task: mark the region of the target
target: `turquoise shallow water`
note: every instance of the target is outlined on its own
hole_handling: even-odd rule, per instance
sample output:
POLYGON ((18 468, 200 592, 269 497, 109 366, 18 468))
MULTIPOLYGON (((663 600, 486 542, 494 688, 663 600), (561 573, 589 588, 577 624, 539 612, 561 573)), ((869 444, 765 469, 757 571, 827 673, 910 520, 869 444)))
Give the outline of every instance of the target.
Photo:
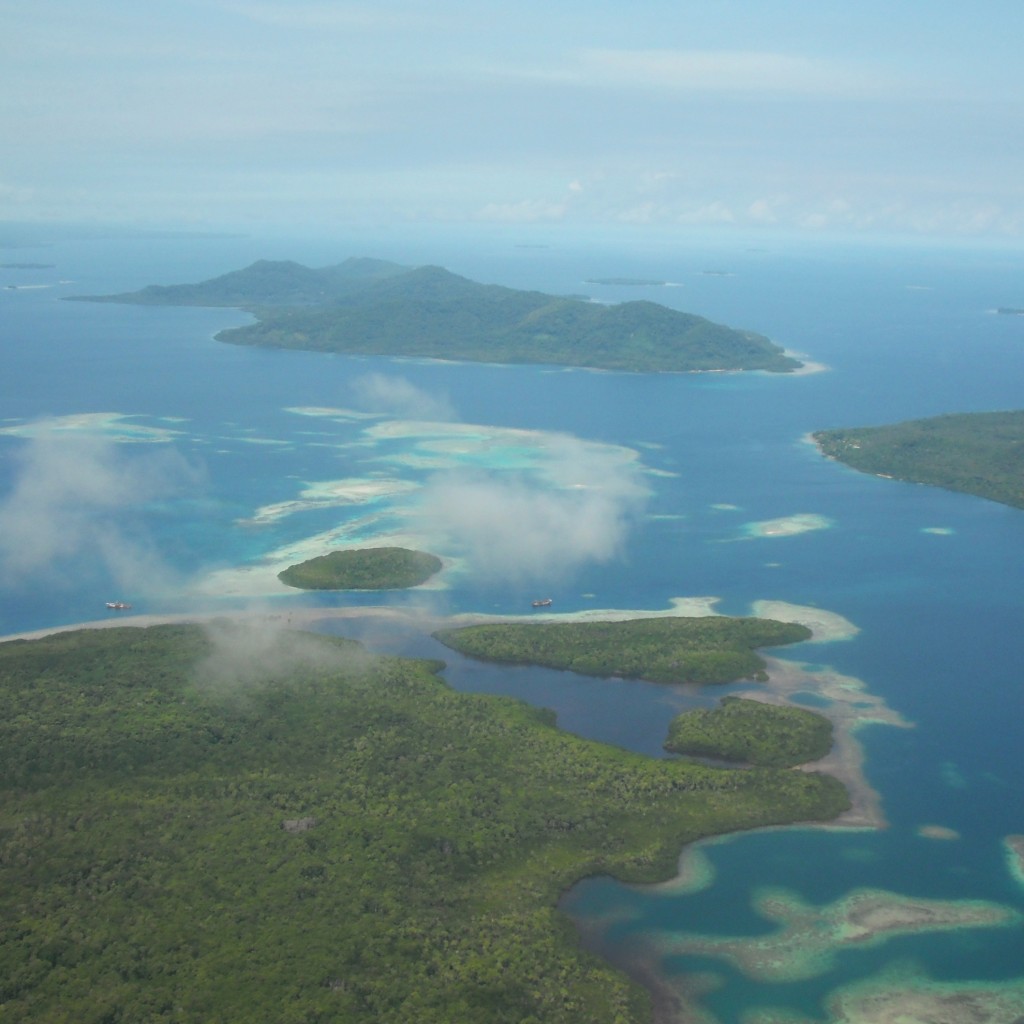
MULTIPOLYGON (((124 596, 140 611, 230 607, 253 600, 194 584, 343 525, 351 540, 423 528, 415 499, 389 498, 363 505, 309 505, 261 524, 251 522, 258 509, 299 499, 311 482, 398 479, 426 494, 443 474, 498 487, 497 498, 533 508, 573 465, 622 487, 607 507, 579 506, 595 516, 595 546, 568 560, 541 549, 536 560, 450 576, 448 589, 399 602, 426 602, 433 611, 523 612, 532 597, 551 595, 559 612, 593 608, 664 609, 675 596, 717 596, 721 611, 742 614, 764 597, 838 612, 860 628, 853 640, 794 648, 784 654, 859 679, 915 727, 864 726, 867 778, 881 793, 888 829, 840 833, 794 829, 739 837, 707 848, 714 881, 700 893, 632 889, 601 878, 581 884, 566 901, 591 943, 623 962, 638 957, 672 983, 714 976, 700 1003, 722 1021, 754 1021, 757 1009, 824 1021, 832 993, 894 970, 936 981, 1008 983, 1024 996, 1024 933, 1019 924, 930 931, 842 949, 811 978, 759 981, 723 958, 676 951, 673 936, 770 934, 777 928, 752 906, 765 887, 779 888, 820 909, 865 888, 930 901, 984 901, 1024 913, 1024 890, 1008 872, 1001 840, 1024 829, 1019 767, 1022 715, 1019 656, 1024 513, 973 498, 862 476, 821 458, 801 438, 818 428, 888 422, 944 412, 1020 407, 1024 373, 1024 319, 991 314, 995 306, 1020 306, 1021 257, 1009 250, 784 246, 736 241, 711 247, 639 236, 609 240, 546 239, 550 248, 518 248, 506 238, 367 238, 328 242, 214 238, 73 242, 45 250, 53 271, 3 271, 0 292, 0 419, 0 508, 5 516, 36 514, 31 539, 52 542, 27 574, 5 569, 0 590, 0 633, 94 619, 107 599, 124 596), (612 300, 649 298, 760 331, 830 368, 812 376, 645 376, 345 358, 243 349, 214 343, 211 334, 244 318, 233 311, 152 309, 61 302, 60 296, 203 278, 269 255, 324 265, 356 253, 439 263, 478 279, 612 300), (457 427, 370 435, 416 412, 408 402, 368 420, 308 414, 309 409, 358 407, 373 373, 445 401, 457 427), (39 418, 63 426, 56 447, 93 440, 78 462, 108 489, 85 502, 83 484, 24 436, 39 418), (803 514, 822 527, 792 536, 758 536, 752 524, 803 514), (678 288, 586 286, 585 278, 665 278, 678 288), (64 480, 51 503, 30 501, 28 480, 64 480), (958 839, 924 838, 917 831, 930 824, 954 830, 958 839), (110 548, 141 559, 146 571, 129 572, 110 548), (149 444, 140 428, 174 431, 149 444)), ((555 672, 493 669, 449 657, 453 686, 518 695, 555 708, 565 728, 659 756, 665 723, 680 708, 718 696, 619 681, 597 682, 555 672)), ((414 653, 437 653, 431 642, 399 633, 366 639, 414 653)), ((288 594, 260 598, 283 608, 343 600, 288 594)))

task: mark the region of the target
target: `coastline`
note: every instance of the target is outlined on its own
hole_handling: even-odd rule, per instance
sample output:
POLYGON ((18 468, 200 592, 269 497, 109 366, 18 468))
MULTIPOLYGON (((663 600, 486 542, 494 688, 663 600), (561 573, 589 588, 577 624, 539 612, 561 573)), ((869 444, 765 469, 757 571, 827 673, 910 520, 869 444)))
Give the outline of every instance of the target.
POLYGON ((829 701, 825 706, 814 705, 814 710, 831 721, 834 729, 832 749, 824 758, 798 766, 798 770, 820 772, 834 776, 845 784, 851 800, 851 808, 832 822, 808 827, 823 828, 883 829, 888 826, 879 792, 869 783, 865 771, 865 752, 855 733, 865 726, 876 723, 910 729, 913 725, 888 706, 883 699, 867 692, 862 681, 830 670, 812 671, 804 664, 764 655, 768 668, 769 681, 758 688, 737 692, 736 696, 778 705, 805 706, 793 696, 800 693, 810 693, 829 701))
MULTIPOLYGON (((768 668, 768 681, 736 692, 737 696, 772 704, 806 706, 793 696, 806 692, 827 703, 814 708, 834 724, 833 748, 824 758, 793 769, 827 773, 846 785, 852 807, 830 823, 808 826, 817 828, 874 829, 887 827, 880 794, 869 784, 864 769, 866 755, 855 734, 863 725, 883 724, 906 728, 913 726, 881 699, 868 692, 863 682, 827 669, 809 668, 807 664, 761 653, 768 668)), ((319 621, 376 619, 429 633, 443 627, 522 621, 618 621, 641 618, 713 616, 719 599, 712 596, 671 598, 668 608, 655 610, 591 609, 565 613, 502 615, 472 612, 445 615, 425 609, 384 605, 329 607, 304 607, 281 611, 267 607, 126 615, 117 612, 105 618, 1 636, 0 643, 34 639, 82 629, 99 629, 238 620, 267 629, 313 629, 319 621)), ((752 615, 805 624, 812 632, 811 642, 826 643, 852 638, 859 629, 839 614, 822 609, 763 599, 753 604, 752 615)))

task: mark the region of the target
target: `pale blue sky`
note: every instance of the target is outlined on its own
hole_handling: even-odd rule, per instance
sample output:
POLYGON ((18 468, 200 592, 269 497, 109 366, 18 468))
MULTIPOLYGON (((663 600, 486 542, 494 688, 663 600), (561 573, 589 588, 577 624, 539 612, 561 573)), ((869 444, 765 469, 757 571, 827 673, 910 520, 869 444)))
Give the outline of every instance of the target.
POLYGON ((1024 232, 1024 1, 887 0, 722 0, 622 3, 377 0, 376 4, 271 0, 0 0, 0 219, 115 221, 205 227, 314 226, 440 222, 741 226, 786 230, 1020 237, 1024 232))

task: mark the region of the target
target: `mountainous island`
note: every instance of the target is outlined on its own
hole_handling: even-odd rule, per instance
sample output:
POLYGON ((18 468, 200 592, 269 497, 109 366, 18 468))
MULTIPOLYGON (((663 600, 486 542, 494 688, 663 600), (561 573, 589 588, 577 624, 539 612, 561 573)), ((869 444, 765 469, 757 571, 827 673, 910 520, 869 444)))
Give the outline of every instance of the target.
POLYGON ((974 495, 1024 509, 1024 410, 998 412, 953 414, 876 427, 826 430, 813 433, 813 439, 823 454, 861 471, 934 486, 974 495))
POLYGON ((830 820, 850 805, 842 783, 826 775, 771 767, 717 768, 682 760, 658 760, 574 736, 555 727, 552 714, 512 699, 455 692, 438 676, 442 663, 373 655, 353 641, 223 620, 205 627, 178 625, 73 631, 0 645, 0 1016, 13 1021, 85 1021, 406 1024, 637 1024, 650 1019, 650 998, 641 986, 585 950, 556 903, 567 888, 585 876, 604 873, 639 882, 671 878, 682 845, 703 836, 788 822, 830 820))
POLYGON ((334 266, 314 270, 291 261, 258 261, 247 268, 196 284, 147 287, 135 292, 102 296, 73 296, 74 300, 133 304, 238 307, 251 312, 258 322, 220 332, 217 340, 237 344, 348 353, 504 363, 550 364, 632 372, 751 370, 791 372, 802 364, 763 336, 645 301, 606 305, 580 299, 475 282, 436 266, 409 267, 381 260, 354 257, 334 266))

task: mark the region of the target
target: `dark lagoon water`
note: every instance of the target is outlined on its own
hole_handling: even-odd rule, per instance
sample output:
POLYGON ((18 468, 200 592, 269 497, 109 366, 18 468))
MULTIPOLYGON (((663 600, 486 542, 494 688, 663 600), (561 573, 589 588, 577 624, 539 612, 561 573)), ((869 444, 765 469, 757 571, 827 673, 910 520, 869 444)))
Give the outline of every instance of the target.
MULTIPOLYGON (((1024 318, 994 315, 995 306, 1024 306, 1024 258, 1013 249, 801 244, 738 239, 702 244, 662 234, 588 238, 380 234, 327 240, 211 237, 89 238, 3 251, 4 262, 50 262, 52 270, 0 269, 0 635, 95 619, 115 597, 144 612, 378 604, 380 597, 286 594, 275 583, 276 568, 330 545, 400 538, 457 559, 438 589, 395 601, 433 614, 528 611, 531 597, 551 596, 558 613, 605 609, 664 611, 675 598, 716 597, 721 612, 744 615, 763 598, 837 613, 860 630, 850 639, 789 649, 785 656, 859 681, 914 727, 861 726, 868 781, 879 791, 888 827, 878 830, 782 830, 739 836, 701 847, 702 882, 644 889, 592 878, 565 900, 589 942, 626 966, 642 963, 720 1022, 882 1020, 894 992, 919 999, 907 1020, 944 1020, 929 1000, 960 999, 957 1021, 1016 1020, 1024 1007, 1024 885, 1012 874, 1003 839, 1024 832, 1021 784, 1024 512, 970 497, 861 475, 820 457, 804 438, 813 429, 883 423, 947 412, 1020 408, 1024 402, 1024 318), (324 266, 354 254, 441 264, 475 279, 614 301, 643 297, 758 331, 829 369, 809 375, 637 375, 341 357, 248 349, 214 342, 213 333, 247 319, 237 311, 146 308, 64 302, 64 296, 207 278, 267 256, 324 266), (851 939, 844 899, 863 893, 884 919, 931 900, 944 924, 851 939), (635 276, 672 282, 666 287, 600 286, 586 279, 635 276), (734 940, 735 956, 708 937, 734 940)), ((453 686, 512 694, 556 709, 564 728, 658 756, 667 721, 681 708, 714 699, 693 690, 482 666, 446 654, 453 686)), ((415 632, 328 622, 388 648, 436 656, 438 648, 415 632)))

